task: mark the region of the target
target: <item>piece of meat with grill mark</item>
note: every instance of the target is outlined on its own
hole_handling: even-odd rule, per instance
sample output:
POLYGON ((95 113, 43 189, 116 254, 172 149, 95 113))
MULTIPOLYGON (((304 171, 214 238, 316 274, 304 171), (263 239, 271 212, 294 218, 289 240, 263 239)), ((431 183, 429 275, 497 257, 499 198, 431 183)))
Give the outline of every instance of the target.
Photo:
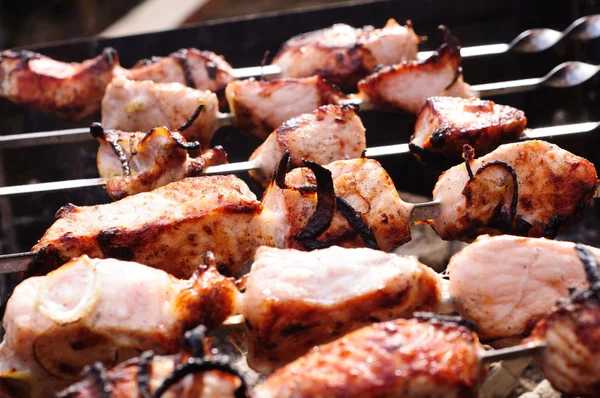
POLYGON ((302 78, 287 78, 270 81, 251 79, 235 81, 228 84, 226 90, 226 95, 230 109, 235 117, 235 125, 242 129, 263 139, 275 129, 280 127, 283 123, 290 119, 315 110, 320 106, 330 104, 337 104, 343 97, 343 93, 317 76, 302 78))
POLYGON ((322 164, 328 164, 337 160, 360 158, 366 147, 365 129, 360 119, 356 114, 355 108, 350 106, 326 105, 319 108, 310 113, 290 119, 269 135, 265 142, 256 149, 249 159, 258 164, 260 168, 250 171, 250 176, 265 188, 277 169, 278 162, 287 150, 290 155, 290 166, 295 167, 302 166, 302 160, 307 160, 322 164))
POLYGON ((281 48, 272 63, 278 65, 282 70, 282 77, 306 77, 316 75, 320 76, 337 85, 348 88, 353 88, 359 80, 369 74, 379 65, 393 65, 403 61, 416 59, 419 40, 409 21, 406 26, 399 25, 394 19, 390 19, 383 28, 379 29, 368 26, 358 29, 345 24, 336 24, 328 28, 302 34, 289 39, 281 48))
POLYGON ((114 68, 118 67, 119 61, 117 52, 111 48, 105 48, 101 54, 94 58, 80 63, 69 63, 56 61, 40 54, 24 50, 18 51, 7 50, 0 53, 0 96, 20 105, 27 106, 44 111, 53 112, 60 116, 76 120, 80 120, 97 112, 100 108, 100 103, 106 88, 113 77, 114 68))

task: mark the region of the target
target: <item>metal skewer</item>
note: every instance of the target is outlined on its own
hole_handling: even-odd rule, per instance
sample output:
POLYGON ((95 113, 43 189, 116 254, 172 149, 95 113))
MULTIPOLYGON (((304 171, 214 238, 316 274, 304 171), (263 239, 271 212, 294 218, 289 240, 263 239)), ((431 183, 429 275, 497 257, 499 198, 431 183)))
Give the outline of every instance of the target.
MULTIPOLYGON (((558 88, 572 87, 583 83, 597 74, 600 70, 600 66, 593 65, 580 62, 565 62, 556 67, 544 77, 483 84, 470 86, 472 90, 479 93, 479 97, 485 97, 531 91, 543 86, 558 88)), ((0 136, 0 148, 28 147, 33 146, 79 142, 92 140, 94 138, 89 133, 89 128, 81 128, 69 129, 20 134, 16 134, 0 136)), ((340 104, 352 104, 359 105, 361 110, 375 110, 374 105, 367 100, 356 95, 352 95, 340 102, 340 104)), ((218 128, 234 124, 234 116, 230 113, 218 113, 218 128)))
POLYGON ((542 341, 533 343, 523 344, 512 347, 487 351, 480 355, 481 361, 485 363, 496 362, 496 361, 516 359, 526 356, 536 355, 542 351, 547 347, 546 343, 542 341))
MULTIPOLYGON (((103 186, 108 182, 105 178, 97 178, 79 179, 63 181, 0 187, 0 197, 12 196, 35 193, 63 191, 90 187, 103 186)), ((580 134, 592 131, 600 127, 600 122, 586 122, 582 123, 548 127, 527 130, 520 136, 520 140, 550 138, 565 135, 569 135, 580 134)), ((212 175, 235 174, 259 169, 260 165, 252 161, 244 161, 207 167, 203 172, 203 175, 212 175)), ((393 156, 408 153, 410 152, 408 144, 397 144, 367 148, 365 152, 365 156, 371 158, 378 158, 388 156, 393 156)), ((90 136, 88 128, 85 133, 90 136)))

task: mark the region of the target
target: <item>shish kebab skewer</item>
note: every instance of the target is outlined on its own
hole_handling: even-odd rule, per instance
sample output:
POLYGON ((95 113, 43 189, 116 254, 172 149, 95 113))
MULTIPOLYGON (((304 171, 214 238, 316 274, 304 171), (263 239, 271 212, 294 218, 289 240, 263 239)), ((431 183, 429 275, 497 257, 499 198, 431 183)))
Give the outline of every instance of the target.
POLYGON ((585 268, 590 287, 575 290, 569 299, 564 299, 535 325, 534 334, 521 345, 504 349, 485 351, 468 323, 459 318, 422 313, 414 313, 416 319, 387 321, 362 328, 328 344, 320 346, 277 371, 249 392, 242 373, 233 366, 226 366, 200 350, 184 356, 187 361, 171 356, 153 357, 145 353, 145 371, 134 361, 119 366, 111 371, 99 366, 102 371, 87 370, 82 380, 58 395, 62 398, 85 398, 107 389, 117 392, 114 398, 135 398, 145 391, 154 398, 172 397, 176 390, 183 395, 192 390, 194 385, 203 386, 207 380, 224 396, 238 397, 251 396, 256 398, 333 396, 358 397, 402 396, 407 397, 435 396, 440 398, 475 397, 490 362, 535 355, 544 375, 556 389, 570 396, 596 397, 600 394, 598 365, 597 338, 600 333, 598 284, 600 280, 596 257, 584 246, 577 245, 576 250, 585 268), (238 383, 214 371, 206 373, 214 368, 240 377, 238 383), (165 368, 173 372, 166 376, 165 368))
MULTIPOLYGON (((427 161, 431 158, 444 157, 458 160, 464 144, 471 144, 480 155, 502 143, 519 139, 546 139, 556 136, 588 132, 598 127, 598 123, 584 123, 529 130, 525 130, 526 120, 523 113, 513 108, 484 100, 443 97, 434 97, 429 99, 418 118, 411 143, 367 148, 364 127, 352 108, 326 105, 309 114, 290 120, 273 132, 261 146, 253 153, 249 161, 211 166, 218 163, 218 157, 205 162, 203 168, 196 167, 197 158, 186 158, 185 147, 166 136, 164 129, 156 129, 146 135, 139 133, 127 133, 104 131, 109 137, 117 136, 120 150, 115 150, 112 143, 100 134, 95 135, 100 143, 97 159, 100 178, 0 187, 0 197, 38 192, 49 192, 104 185, 113 199, 119 199, 126 195, 146 191, 187 176, 226 174, 250 171, 252 178, 264 186, 276 168, 276 161, 289 149, 293 166, 301 166, 301 158, 323 164, 336 160, 360 157, 376 158, 413 152, 427 161), (123 165, 115 154, 122 151, 126 154, 131 170, 128 176, 123 169, 123 165), (164 164, 171 165, 168 171, 164 164)), ((188 143, 184 144, 196 148, 199 144, 188 143)))
MULTIPOLYGON (((451 303, 445 295, 449 292, 461 317, 469 314, 468 308, 476 308, 481 312, 488 311, 492 317, 475 324, 481 338, 518 336, 530 330, 526 327, 547 314, 558 299, 568 297, 570 288, 585 288, 587 284, 585 269, 578 260, 572 243, 502 236, 481 238, 472 246, 454 255, 449 270, 449 282, 413 257, 400 256, 370 249, 345 249, 336 247, 310 252, 263 247, 258 250, 243 293, 238 293, 232 282, 217 273, 213 258, 208 257, 208 267, 197 273, 191 281, 178 281, 162 272, 135 263, 112 260, 93 260, 84 256, 43 277, 31 279, 20 284, 8 305, 4 321, 8 333, 0 349, 0 377, 29 377, 41 383, 44 391, 51 385, 70 380, 84 366, 98 360, 112 366, 113 356, 127 335, 146 344, 129 343, 130 347, 156 350, 160 353, 172 353, 176 342, 183 331, 201 323, 212 330, 229 315, 238 313, 245 317, 247 360, 252 368, 266 375, 304 354, 313 346, 325 343, 370 323, 411 316, 414 310, 452 312, 451 303), (170 310, 158 311, 162 297, 135 307, 135 296, 148 296, 144 289, 157 289, 176 296, 175 303, 170 310), (537 295, 506 317, 502 307, 507 301, 516 302, 514 279, 529 282, 519 291, 524 295, 537 295), (495 284, 480 284, 478 291, 467 287, 470 273, 504 275, 509 279, 495 284), (100 345, 83 350, 70 341, 83 340, 82 335, 101 336, 110 329, 112 337, 104 337, 100 345), (169 326, 159 333, 140 322, 147 313, 169 326), (119 279, 118 289, 109 287, 112 276, 125 269, 130 277, 119 279), (108 305, 117 291, 131 307, 108 305), (85 288, 67 293, 62 288, 77 279, 85 288), (39 305, 29 297, 39 291, 39 305), (141 275, 147 283, 143 287, 136 282, 141 275), (136 317, 130 317, 121 311, 136 311, 136 317), (499 249, 505 250, 502 258, 493 255, 499 249), (25 314, 36 323, 23 322, 25 314), (54 341, 65 341, 61 344, 46 345, 54 341), (118 320, 125 317, 130 320, 125 323, 118 320), (536 255, 539 261, 529 262, 536 255), (52 328, 53 323, 63 326, 52 328)), ((225 326, 233 327, 230 319, 225 326)))
MULTIPOLYGON (((42 55, 26 51, 17 52, 7 51, 0 53, 0 69, 5 83, 0 91, 0 95, 19 103, 51 111, 74 118, 82 118, 98 109, 105 87, 113 76, 124 76, 136 80, 152 80, 158 82, 178 82, 194 88, 221 92, 231 80, 257 76, 272 76, 303 77, 319 74, 347 86, 357 79, 369 73, 378 65, 391 65, 405 60, 428 58, 433 52, 417 53, 418 38, 410 25, 402 27, 392 19, 381 29, 365 28, 357 29, 341 24, 295 37, 286 42, 275 58, 273 65, 234 69, 220 56, 210 52, 193 49, 182 49, 166 57, 157 57, 141 61, 129 70, 120 67, 116 51, 107 47, 100 56, 80 64, 58 62, 42 55), (38 82, 33 87, 29 82, 38 82)), ((509 44, 486 45, 462 49, 463 57, 502 53, 511 50, 526 52, 542 51, 554 45, 566 37, 571 37, 580 40, 588 40, 598 36, 598 16, 589 16, 578 19, 562 33, 548 29, 535 29, 524 32, 509 44)))
POLYGON ((30 259, 36 258, 31 273, 47 272, 75 256, 87 254, 93 257, 112 257, 136 261, 162 269, 181 277, 189 277, 192 266, 203 252, 213 251, 219 265, 231 275, 237 275, 259 245, 307 250, 334 245, 377 248, 388 251, 410 240, 410 221, 426 221, 444 239, 472 239, 483 233, 499 234, 504 233, 536 237, 553 237, 565 226, 573 222, 592 200, 598 185, 596 170, 590 162, 547 142, 534 140, 504 145, 484 156, 474 160, 472 152, 466 151, 466 161, 442 174, 433 192, 433 202, 410 204, 401 200, 391 179, 378 162, 368 159, 341 160, 322 167, 310 161, 286 174, 287 161, 284 157, 274 179, 259 202, 242 181, 233 176, 212 176, 187 178, 146 193, 137 194, 109 204, 86 207, 64 206, 57 214, 58 219, 48 230, 31 252, 0 257, 3 272, 25 270, 30 259))

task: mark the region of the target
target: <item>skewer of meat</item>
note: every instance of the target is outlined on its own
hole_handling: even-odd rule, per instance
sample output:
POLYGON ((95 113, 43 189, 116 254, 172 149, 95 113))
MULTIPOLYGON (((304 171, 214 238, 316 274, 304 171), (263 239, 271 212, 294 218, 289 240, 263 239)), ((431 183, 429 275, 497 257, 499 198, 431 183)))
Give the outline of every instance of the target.
POLYGON ((76 255, 87 254, 94 257, 108 256, 137 261, 167 270, 175 275, 185 275, 201 253, 213 250, 219 263, 235 276, 259 245, 308 249, 334 245, 368 247, 390 250, 410 240, 410 223, 418 220, 428 222, 441 237, 448 239, 471 239, 482 233, 498 234, 507 233, 535 237, 553 237, 565 226, 573 222, 594 197, 598 181, 594 166, 588 161, 546 142, 534 140, 504 145, 477 160, 468 151, 465 163, 454 167, 442 174, 434 190, 434 201, 417 205, 405 203, 400 199, 391 179, 378 162, 364 158, 334 162, 324 167, 311 162, 286 174, 287 158, 281 162, 278 172, 259 202, 242 181, 232 176, 187 178, 146 193, 135 195, 110 204, 89 207, 65 206, 57 213, 58 219, 29 254, 3 256, 4 264, 13 264, 12 270, 21 269, 31 257, 36 257, 40 269, 54 268, 76 255), (131 217, 131 208, 143 208, 144 212, 131 217))
MULTIPOLYGON (((427 102, 417 121, 411 143, 366 148, 365 129, 352 106, 324 106, 311 113, 290 120, 272 133, 263 144, 256 149, 249 161, 224 165, 204 167, 201 172, 205 175, 224 174, 249 171, 252 178, 262 186, 266 186, 277 167, 277 162, 285 152, 289 151, 292 166, 300 166, 303 159, 325 164, 335 160, 354 158, 361 156, 377 158, 410 152, 425 161, 440 165, 459 161, 463 145, 468 144, 474 147, 478 153, 485 153, 502 143, 518 139, 544 138, 587 132, 594 128, 594 124, 590 123, 525 130, 526 118, 522 112, 514 108, 497 104, 491 101, 450 97, 431 97, 427 102)), ((181 150, 172 146, 165 147, 161 152, 165 156, 159 156, 155 149, 164 142, 160 138, 149 135, 145 137, 146 147, 136 147, 120 139, 121 150, 133 154, 129 159, 134 163, 141 158, 147 168, 158 171, 152 182, 137 183, 134 176, 118 183, 122 187, 116 192, 108 185, 108 192, 114 198, 121 198, 124 192, 131 194, 141 192, 149 186, 156 187, 164 183, 174 181, 176 176, 189 175, 163 168, 162 159, 171 156, 182 159, 181 150)), ((102 144, 97 159, 100 179, 45 183, 0 188, 0 196, 49 191, 106 184, 108 179, 118 180, 119 176, 126 176, 126 171, 119 168, 119 156, 112 151, 101 150, 108 147, 108 141, 95 137, 102 144), (116 165, 107 170, 105 164, 116 165)))

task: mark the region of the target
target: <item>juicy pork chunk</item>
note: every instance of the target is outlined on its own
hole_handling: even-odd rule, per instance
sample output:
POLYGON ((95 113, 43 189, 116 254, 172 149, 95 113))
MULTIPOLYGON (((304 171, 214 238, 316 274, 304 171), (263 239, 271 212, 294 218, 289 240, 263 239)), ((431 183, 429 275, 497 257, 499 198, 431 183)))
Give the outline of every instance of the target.
POLYGON ((302 165, 302 160, 308 160, 321 164, 327 164, 337 160, 359 158, 366 148, 365 129, 354 108, 350 106, 325 105, 310 113, 289 120, 268 136, 265 142, 257 148, 249 159, 261 166, 255 170, 250 171, 250 176, 264 187, 268 185, 277 168, 279 161, 287 150, 289 151, 291 166, 298 167, 302 165))
POLYGON ((274 58, 273 63, 281 67, 283 77, 305 77, 318 75, 334 83, 344 87, 355 87, 357 81, 370 73, 379 65, 393 65, 403 61, 416 59, 419 39, 408 22, 406 26, 401 26, 391 18, 382 29, 376 29, 369 25, 360 30, 344 24, 336 24, 328 28, 299 35, 288 40, 274 58))
MULTIPOLYGON (((529 332, 535 323, 551 311, 554 305, 559 299, 568 297, 570 288, 584 288, 588 285, 584 268, 575 252, 573 243, 504 235, 496 237, 480 237, 471 245, 463 249, 452 257, 448 266, 450 278, 449 290, 456 310, 460 315, 476 324, 479 337, 485 339, 512 337, 519 337, 529 332)), ((592 249, 596 255, 600 258, 600 249, 592 249)))
POLYGON ((403 257, 365 248, 349 249, 334 247, 309 252, 262 247, 257 250, 244 295, 243 313, 248 331, 248 363, 254 370, 267 374, 302 355, 315 345, 326 343, 362 326, 378 321, 410 316, 417 310, 433 311, 440 302, 440 279, 435 272, 412 257, 403 257))
POLYGON ((194 48, 182 49, 165 57, 155 57, 139 61, 132 69, 124 69, 120 71, 125 77, 131 80, 148 80, 158 83, 177 83, 200 90, 208 90, 219 95, 223 94, 225 88, 233 79, 231 65, 221 56, 209 51, 201 51, 194 48))
POLYGON ((343 93, 317 76, 295 79, 290 78, 268 81, 250 79, 232 82, 227 85, 226 95, 230 110, 235 116, 235 125, 263 139, 275 129, 279 127, 287 120, 313 111, 322 105, 335 104, 343 97, 343 93))
POLYGON ((82 207, 69 204, 60 209, 57 214, 58 219, 47 231, 32 251, 41 251, 33 266, 41 272, 52 269, 73 257, 84 254, 97 258, 109 257, 139 262, 165 271, 177 277, 189 277, 201 262, 205 252, 212 251, 216 257, 217 263, 231 274, 237 274, 240 268, 253 254, 257 246, 255 239, 248 229, 250 220, 262 210, 261 204, 243 181, 233 176, 205 176, 181 180, 149 192, 130 196, 110 204, 82 207))
POLYGON ((200 324, 213 329, 236 311, 238 290, 232 282, 218 273, 214 266, 201 270, 196 262, 196 272, 190 280, 178 280, 162 271, 131 262, 94 259, 83 256, 42 277, 29 278, 17 286, 7 304, 3 325, 6 331, 0 350, 0 377, 25 380, 31 385, 33 395, 46 397, 76 380, 84 367, 98 361, 110 367, 145 350, 153 350, 158 353, 176 353, 184 332, 200 324))
POLYGON ((99 133, 96 138, 100 145, 97 155, 97 164, 100 177, 108 179, 106 186, 107 191, 112 198, 116 200, 138 193, 147 192, 172 182, 178 181, 186 177, 200 176, 205 168, 214 165, 227 163, 227 155, 221 147, 216 147, 205 151, 197 157, 190 157, 188 150, 199 149, 197 143, 189 143, 177 132, 172 132, 163 127, 152 129, 149 133, 135 133, 98 129, 99 133))
POLYGON ((366 327, 345 336, 329 344, 317 347, 304 356, 277 371, 254 390, 255 398, 350 397, 437 397, 452 398, 476 396, 478 384, 485 374, 485 367, 480 367, 479 354, 483 351, 474 332, 455 323, 427 321, 414 319, 390 321, 366 327))
POLYGON ((382 68, 362 80, 358 84, 359 96, 365 98, 377 108, 387 108, 400 109, 413 114, 419 114, 427 99, 433 96, 450 95, 462 97, 471 97, 475 95, 469 88, 462 78, 460 47, 454 38, 450 38, 429 58, 423 61, 410 61, 382 68))
POLYGON ((57 61, 39 54, 24 50, 16 52, 8 50, 0 53, 0 96, 18 104, 28 106, 45 111, 54 112, 61 116, 77 120, 84 118, 97 112, 100 108, 100 103, 106 88, 113 76, 113 70, 119 64, 117 52, 111 48, 106 48, 99 56, 81 63, 66 63, 57 61))
MULTIPOLYGON (((98 391, 105 391, 108 386, 112 391, 111 398, 134 398, 143 397, 142 392, 144 387, 148 393, 147 397, 152 397, 165 380, 176 371, 177 367, 184 363, 187 358, 178 356, 152 356, 147 362, 147 370, 141 370, 142 358, 133 361, 129 361, 107 372, 103 379, 96 376, 91 368, 82 380, 57 395, 57 398, 99 398, 98 391)), ((175 384, 163 394, 161 398, 232 398, 236 397, 235 393, 241 383, 237 376, 218 370, 213 370, 189 375, 175 384)))
POLYGON ((523 112, 517 109, 490 101, 473 98, 466 99, 454 97, 432 97, 427 99, 426 103, 419 115, 415 127, 415 132, 411 139, 410 147, 412 152, 418 156, 426 156, 430 153, 439 154, 448 158, 458 158, 462 153, 463 147, 466 143, 476 149, 478 153, 484 154, 494 149, 503 142, 515 141, 525 129, 527 121, 523 112))
POLYGON ((585 398, 594 398, 600 396, 600 270, 598 269, 597 250, 593 253, 585 246, 577 245, 576 252, 585 267, 588 280, 590 284, 589 288, 574 292, 570 299, 558 303, 557 307, 552 313, 536 324, 531 336, 525 343, 545 343, 546 347, 536 358, 546 379, 548 379, 554 388, 569 396, 575 396, 585 398))
POLYGON ((413 205, 403 202, 400 198, 391 178, 377 161, 361 158, 360 159, 336 161, 325 166, 316 166, 319 176, 307 168, 296 168, 285 175, 285 183, 276 177, 266 190, 262 200, 264 212, 253 220, 255 233, 268 239, 262 243, 269 246, 282 248, 311 249, 335 245, 347 247, 370 247, 388 251, 410 240, 410 222, 413 205), (320 179, 334 181, 330 191, 325 183, 321 184, 320 179), (320 196, 322 204, 318 206, 316 201, 320 196))
POLYGON ((441 202, 440 215, 429 222, 439 236, 446 240, 459 239, 471 239, 486 233, 494 235, 505 233, 524 236, 553 238, 563 227, 572 223, 591 201, 597 189, 598 179, 594 165, 586 160, 547 142, 534 140, 503 145, 489 154, 477 159, 472 159, 472 151, 465 153, 467 161, 444 172, 438 181, 433 192, 434 199, 441 202))
POLYGON ((190 88, 177 83, 154 83, 150 81, 134 81, 119 77, 115 77, 106 89, 106 93, 102 101, 102 125, 106 128, 127 131, 149 131, 158 126, 164 126, 173 131, 179 130, 188 120, 192 119, 199 106, 203 105, 203 109, 191 125, 181 132, 188 141, 200 141, 204 149, 208 147, 213 136, 219 125, 218 112, 218 100, 216 94, 209 91, 203 91, 190 88))

